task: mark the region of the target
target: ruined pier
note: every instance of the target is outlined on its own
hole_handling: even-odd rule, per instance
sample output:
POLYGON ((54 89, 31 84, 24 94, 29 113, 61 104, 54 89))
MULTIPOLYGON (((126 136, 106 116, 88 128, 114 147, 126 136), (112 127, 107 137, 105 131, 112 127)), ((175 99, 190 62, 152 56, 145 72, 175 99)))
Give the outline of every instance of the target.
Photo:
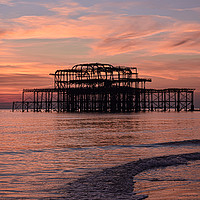
POLYGON ((38 112, 43 111, 49 112, 53 111, 60 112, 125 112, 152 111, 168 111, 172 110, 179 111, 183 110, 188 111, 194 111, 194 89, 182 88, 154 89, 146 89, 146 83, 151 81, 151 79, 143 78, 139 78, 137 68, 133 67, 116 66, 116 67, 109 64, 93 63, 83 64, 76 65, 70 69, 58 70, 53 74, 49 74, 54 77, 54 88, 34 89, 23 89, 22 96, 22 101, 18 102, 13 102, 12 111, 17 110, 38 112))

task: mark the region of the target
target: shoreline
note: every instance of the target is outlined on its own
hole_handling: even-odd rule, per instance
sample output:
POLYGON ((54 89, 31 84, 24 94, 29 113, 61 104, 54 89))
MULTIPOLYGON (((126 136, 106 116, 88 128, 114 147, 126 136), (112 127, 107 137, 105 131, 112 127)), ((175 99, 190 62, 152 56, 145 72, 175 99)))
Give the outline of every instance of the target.
POLYGON ((78 199, 87 200, 85 199, 95 200, 99 199, 114 200, 126 199, 139 200, 144 199, 148 197, 147 195, 138 195, 133 191, 134 185, 133 178, 138 174, 146 170, 158 168, 163 168, 169 166, 181 165, 186 164, 190 161, 200 160, 200 153, 197 152, 195 153, 182 154, 165 156, 141 159, 111 168, 107 168, 97 172, 92 172, 86 175, 86 176, 66 185, 66 187, 62 189, 64 192, 60 191, 66 199, 76 200, 78 199))

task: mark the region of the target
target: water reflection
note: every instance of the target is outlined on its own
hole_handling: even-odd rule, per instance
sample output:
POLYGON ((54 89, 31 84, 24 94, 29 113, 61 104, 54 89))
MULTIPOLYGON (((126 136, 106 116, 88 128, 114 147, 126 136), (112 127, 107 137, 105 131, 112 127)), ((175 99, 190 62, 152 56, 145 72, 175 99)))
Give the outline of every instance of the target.
POLYGON ((99 114, 35 113, 20 113, 0 112, 0 143, 0 197, 7 198, 13 197, 18 198, 27 197, 41 198, 48 197, 60 197, 60 194, 56 192, 63 185, 76 179, 88 172, 121 164, 141 158, 151 157, 163 155, 183 153, 189 153, 199 151, 199 145, 155 145, 152 144, 197 139, 199 139, 200 122, 198 114, 192 113, 150 113, 128 114, 99 114))
MULTIPOLYGON (((156 119, 151 118, 150 114, 114 115, 116 114, 97 115, 85 114, 78 115, 74 114, 74 118, 62 118, 62 115, 54 121, 55 126, 58 131, 57 134, 59 139, 62 138, 66 139, 65 142, 65 147, 74 144, 74 146, 79 145, 82 147, 98 146, 121 145, 131 145, 147 143, 162 142, 181 140, 186 139, 184 134, 192 133, 194 135, 194 130, 196 121, 189 120, 187 119, 185 120, 181 118, 174 119, 174 117, 170 118, 163 115, 157 116, 156 115, 156 119)), ((187 135, 188 139, 190 137, 187 135)))

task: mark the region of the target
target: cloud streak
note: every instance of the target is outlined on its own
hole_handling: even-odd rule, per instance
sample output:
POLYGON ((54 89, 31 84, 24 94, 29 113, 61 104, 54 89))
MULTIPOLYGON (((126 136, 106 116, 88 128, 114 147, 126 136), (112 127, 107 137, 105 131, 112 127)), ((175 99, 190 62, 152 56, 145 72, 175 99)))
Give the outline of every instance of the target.
POLYGON ((200 13, 200 7, 193 7, 195 8, 190 8, 178 9, 174 9, 174 10, 182 12, 187 11, 192 11, 200 13))
POLYGON ((170 24, 164 27, 160 26, 159 23, 147 24, 144 19, 140 21, 146 28, 146 30, 138 30, 137 28, 129 29, 129 34, 127 34, 122 37, 114 36, 103 40, 97 43, 93 48, 102 52, 105 52, 111 55, 141 50, 144 50, 145 52, 153 54, 153 55, 158 54, 181 53, 189 53, 187 52, 195 53, 199 53, 200 32, 200 28, 199 24, 188 24, 188 27, 185 26, 185 24, 178 22, 170 24), (136 34, 135 30, 139 31, 136 34))
POLYGON ((95 54, 97 53, 109 55, 112 55, 130 52, 140 50, 145 50, 146 52, 169 53, 169 49, 173 52, 199 52, 197 46, 199 43, 199 39, 200 25, 197 23, 187 23, 165 16, 150 15, 148 16, 130 16, 107 14, 92 14, 81 16, 77 19, 73 19, 68 16, 71 13, 75 13, 82 10, 89 10, 89 8, 81 7, 75 7, 79 4, 71 2, 69 3, 70 7, 61 7, 49 8, 52 10, 56 10, 59 15, 51 16, 23 16, 9 21, 12 27, 5 31, 5 30, 0 31, 0 36, 4 39, 51 39, 72 38, 93 39, 99 41, 89 46, 94 50, 95 54), (182 46, 181 51, 178 47, 182 46), (164 35, 163 39, 160 35, 164 35))
POLYGON ((43 88, 52 86, 52 78, 48 76, 44 76, 35 74, 0 74, 0 83, 1 87, 0 90, 0 94, 17 94, 21 93, 22 89, 25 88, 38 88, 43 87, 43 88))

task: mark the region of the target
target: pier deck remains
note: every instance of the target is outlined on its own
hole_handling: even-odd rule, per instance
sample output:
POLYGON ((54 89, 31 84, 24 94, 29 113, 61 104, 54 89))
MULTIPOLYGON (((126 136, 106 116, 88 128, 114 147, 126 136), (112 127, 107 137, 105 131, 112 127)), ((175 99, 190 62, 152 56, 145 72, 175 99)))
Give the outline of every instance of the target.
POLYGON ((34 89, 23 89, 22 96, 22 101, 18 102, 13 102, 12 110, 20 109, 23 111, 31 111, 35 112, 44 111, 49 112, 53 111, 62 112, 126 112, 151 111, 159 110, 162 111, 168 111, 172 110, 179 111, 183 110, 188 111, 194 110, 194 89, 182 88, 154 89, 146 89, 146 82, 151 82, 151 79, 143 78, 139 78, 138 75, 137 68, 119 66, 115 67, 109 64, 93 63, 88 64, 82 64, 76 65, 70 69, 58 70, 53 74, 49 74, 54 77, 54 88, 34 89))

